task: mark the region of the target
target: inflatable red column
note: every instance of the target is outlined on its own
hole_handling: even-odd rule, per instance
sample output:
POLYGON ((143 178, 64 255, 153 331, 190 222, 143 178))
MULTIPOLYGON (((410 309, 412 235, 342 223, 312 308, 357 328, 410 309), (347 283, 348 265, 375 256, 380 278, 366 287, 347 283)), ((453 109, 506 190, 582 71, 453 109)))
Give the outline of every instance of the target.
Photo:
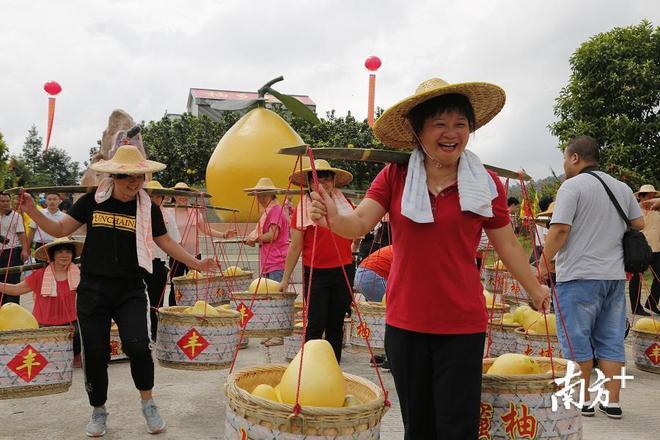
POLYGON ((44 90, 50 95, 48 99, 48 114, 47 135, 46 142, 45 151, 47 151, 50 142, 52 129, 54 121, 56 95, 62 91, 60 84, 55 81, 50 81, 44 84, 44 90))
POLYGON ((375 88, 376 77, 375 73, 382 64, 380 59, 376 56, 371 56, 366 59, 364 64, 367 69, 371 72, 369 76, 369 87, 368 110, 368 122, 371 127, 374 122, 374 110, 375 88))

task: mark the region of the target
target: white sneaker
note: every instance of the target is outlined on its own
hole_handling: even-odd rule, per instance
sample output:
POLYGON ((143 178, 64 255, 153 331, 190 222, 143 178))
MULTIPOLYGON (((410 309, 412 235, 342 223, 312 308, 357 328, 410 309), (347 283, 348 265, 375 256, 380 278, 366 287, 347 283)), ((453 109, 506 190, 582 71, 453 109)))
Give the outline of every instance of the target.
POLYGON ((85 432, 87 436, 92 437, 100 437, 106 435, 106 424, 109 413, 106 411, 104 406, 100 407, 96 407, 94 408, 90 422, 87 424, 85 432))
POLYGON ((163 432, 166 428, 166 424, 159 414, 158 409, 152 398, 150 400, 142 402, 142 411, 148 426, 148 432, 151 434, 157 434, 163 432))

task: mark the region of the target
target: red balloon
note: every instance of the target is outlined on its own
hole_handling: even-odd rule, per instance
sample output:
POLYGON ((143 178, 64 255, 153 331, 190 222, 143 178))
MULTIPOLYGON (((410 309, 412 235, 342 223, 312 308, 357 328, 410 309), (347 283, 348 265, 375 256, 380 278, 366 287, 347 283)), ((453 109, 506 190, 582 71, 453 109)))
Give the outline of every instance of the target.
POLYGON ((364 64, 366 68, 370 71, 375 71, 379 69, 381 67, 382 63, 380 59, 376 56, 371 56, 366 59, 364 64))
POLYGON ((44 90, 50 95, 54 95, 52 96, 59 94, 62 90, 62 88, 58 82, 54 81, 50 81, 44 84, 44 90))

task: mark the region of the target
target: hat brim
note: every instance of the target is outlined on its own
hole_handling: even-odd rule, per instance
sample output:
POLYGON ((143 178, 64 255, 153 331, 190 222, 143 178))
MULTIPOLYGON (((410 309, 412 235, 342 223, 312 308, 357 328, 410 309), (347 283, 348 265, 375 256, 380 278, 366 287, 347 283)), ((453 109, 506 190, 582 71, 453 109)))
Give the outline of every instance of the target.
POLYGON ((243 191, 249 194, 258 193, 275 193, 285 191, 285 190, 281 188, 271 187, 263 188, 265 187, 254 187, 250 188, 244 188, 243 191))
MULTIPOLYGON (((638 194, 646 194, 653 193, 653 191, 639 191, 634 193, 634 196, 637 197, 640 195, 638 194)), ((657 197, 660 195, 660 191, 655 191, 655 196, 653 197, 657 197)))
POLYGON ((136 175, 156 172, 165 169, 166 165, 159 162, 148 160, 146 159, 134 164, 122 164, 109 160, 102 160, 90 165, 90 169, 99 172, 111 174, 121 174, 136 175))
POLYGON ((41 246, 35 250, 34 255, 35 259, 38 260, 48 262, 49 260, 48 253, 48 249, 57 246, 63 245, 70 244, 74 245, 75 251, 73 258, 79 257, 81 255, 84 245, 84 243, 78 240, 62 240, 58 241, 54 241, 41 246))
POLYGON ((506 94, 502 88, 494 84, 479 82, 468 82, 448 85, 429 90, 423 93, 413 95, 399 102, 388 109, 375 121, 373 128, 375 136, 384 144, 392 148, 414 149, 418 144, 411 130, 407 120, 410 111, 418 105, 430 99, 447 94, 461 94, 467 97, 473 108, 475 119, 475 130, 485 125, 497 115, 503 107, 506 99, 506 94))
MULTIPOLYGON (((334 184, 338 189, 347 185, 353 180, 353 176, 350 172, 337 168, 330 167, 332 168, 316 168, 316 172, 325 171, 332 171, 335 175, 335 180, 334 184)), ((307 187, 308 185, 306 175, 313 170, 309 167, 302 170, 303 171, 298 171, 290 175, 289 179, 291 183, 303 187, 307 187)))

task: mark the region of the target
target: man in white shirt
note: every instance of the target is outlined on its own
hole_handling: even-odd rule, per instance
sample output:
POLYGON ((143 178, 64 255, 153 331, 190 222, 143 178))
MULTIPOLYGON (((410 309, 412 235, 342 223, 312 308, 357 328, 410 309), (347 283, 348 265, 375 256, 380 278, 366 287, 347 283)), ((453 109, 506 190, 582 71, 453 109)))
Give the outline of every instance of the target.
MULTIPOLYGON (((0 269, 20 265, 29 258, 29 247, 26 236, 22 216, 11 209, 11 196, 3 192, 0 196, 0 269)), ((1 270, 0 274, 4 283, 16 284, 20 282, 20 272, 5 275, 1 270)), ((11 302, 20 303, 20 296, 2 295, 2 303, 11 302)))
MULTIPOLYGON (((582 376, 588 385, 593 365, 593 359, 597 359, 598 366, 609 380, 604 384, 609 393, 608 407, 600 403, 599 410, 611 418, 622 418, 622 412, 619 401, 621 382, 612 376, 620 376, 625 362, 624 341, 626 326, 625 278, 622 238, 627 227, 608 195, 603 185, 591 172, 598 176, 609 188, 634 229, 643 229, 644 222, 640 208, 628 186, 598 169, 599 147, 595 139, 587 136, 580 136, 569 143, 564 152, 564 168, 567 178, 558 190, 549 233, 546 238, 540 269, 542 279, 547 277, 546 261, 552 261, 556 254, 557 302, 556 307, 559 318, 566 324, 556 326, 564 356, 579 363, 582 376)), ((587 393, 587 401, 581 411, 584 416, 592 416, 596 413, 587 393)))
MULTIPOLYGON (((46 217, 55 221, 60 221, 65 215, 59 208, 61 201, 59 194, 55 192, 50 192, 45 195, 46 208, 43 212, 46 217)), ((38 227, 35 222, 31 220, 30 222, 27 239, 28 246, 34 239, 35 245, 35 249, 53 241, 55 238, 38 227)))

